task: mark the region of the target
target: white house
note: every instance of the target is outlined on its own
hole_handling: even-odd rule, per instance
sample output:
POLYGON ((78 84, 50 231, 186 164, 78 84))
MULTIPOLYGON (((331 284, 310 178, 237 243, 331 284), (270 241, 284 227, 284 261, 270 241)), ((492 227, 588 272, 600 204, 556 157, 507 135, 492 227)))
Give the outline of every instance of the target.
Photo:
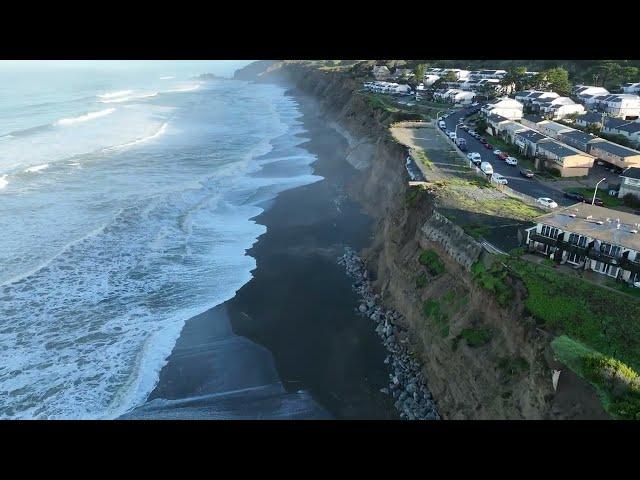
POLYGON ((627 83, 622 85, 622 89, 623 93, 634 94, 640 94, 640 82, 635 82, 637 83, 627 83))
POLYGON ((574 88, 574 93, 578 98, 583 99, 588 96, 589 97, 604 95, 608 95, 609 91, 605 88, 601 87, 582 85, 576 85, 574 88))
POLYGON ((630 193, 640 199, 640 167, 630 167, 625 169, 621 175, 621 183, 620 187, 619 196, 621 198, 630 193))
POLYGON ((537 105, 539 112, 553 119, 561 119, 570 115, 580 115, 585 113, 586 111, 583 105, 575 102, 570 97, 558 97, 554 99, 539 101, 537 105))
POLYGON ((523 115, 523 105, 516 100, 506 97, 502 97, 491 102, 482 107, 482 113, 487 116, 494 114, 504 117, 511 120, 520 120, 523 115))
POLYGON ((440 77, 439 75, 431 74, 425 74, 423 80, 423 84, 428 87, 429 86, 433 85, 440 77))
POLYGON ((601 131, 610 134, 615 134, 623 136, 630 140, 632 143, 636 144, 640 143, 640 121, 634 121, 630 122, 614 118, 607 118, 601 131))
POLYGON ((640 96, 633 94, 611 94, 594 97, 587 104, 588 108, 595 111, 605 112, 611 116, 631 120, 636 119, 640 117, 640 96))
POLYGON ((530 251, 546 255, 557 262, 572 265, 578 269, 589 270, 632 283, 640 281, 640 216, 616 210, 612 210, 585 203, 581 203, 568 207, 557 209, 536 219, 537 224, 527 230, 526 243, 530 251))
POLYGON ((560 95, 554 92, 546 91, 528 90, 516 93, 515 99, 519 101, 525 105, 530 105, 535 100, 550 99, 554 99, 559 97, 560 95))
POLYGON ((374 77, 378 80, 382 80, 390 77, 391 75, 390 71, 389 71, 388 67, 383 65, 381 66, 375 65, 377 66, 373 66, 372 72, 374 77))

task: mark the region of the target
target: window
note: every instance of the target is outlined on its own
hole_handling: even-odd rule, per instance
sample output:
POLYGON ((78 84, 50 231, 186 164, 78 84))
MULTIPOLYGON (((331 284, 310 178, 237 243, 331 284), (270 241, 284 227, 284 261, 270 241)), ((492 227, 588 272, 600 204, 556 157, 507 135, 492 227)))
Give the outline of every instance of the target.
POLYGON ((568 242, 574 245, 575 245, 582 247, 586 247, 587 237, 578 234, 572 233, 569 236, 568 242))
POLYGON ((542 235, 552 238, 557 238, 558 234, 558 229, 554 227, 543 225, 542 230, 542 235))

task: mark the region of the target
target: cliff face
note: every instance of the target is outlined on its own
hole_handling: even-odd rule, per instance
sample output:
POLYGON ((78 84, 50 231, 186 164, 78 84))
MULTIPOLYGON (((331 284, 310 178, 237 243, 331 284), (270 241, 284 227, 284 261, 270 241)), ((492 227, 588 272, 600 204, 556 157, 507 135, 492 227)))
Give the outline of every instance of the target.
POLYGON ((387 127, 384 111, 372 110, 365 97, 353 94, 361 85, 349 77, 293 64, 286 64, 260 77, 260 81, 286 78, 303 91, 320 99, 327 117, 337 122, 347 130, 354 149, 367 147, 370 167, 362 169, 361 176, 349 191, 377 221, 372 244, 363 256, 375 277, 375 285, 389 304, 404 315, 413 338, 413 350, 422 361, 424 372, 441 417, 455 419, 501 419, 580 418, 581 412, 553 405, 552 367, 553 363, 547 338, 529 322, 523 321, 522 290, 517 288, 517 297, 505 309, 498 304, 493 295, 479 286, 470 271, 471 265, 478 260, 482 262, 485 254, 475 241, 437 212, 434 198, 427 192, 409 202, 408 175, 404 166, 408 150, 393 139, 387 127), (423 287, 417 288, 416 279, 425 270, 418 259, 424 250, 434 251, 444 264, 445 273, 433 277, 426 275, 423 287), (481 342, 473 336, 482 333, 481 342), (435 303, 440 314, 434 314, 435 303))

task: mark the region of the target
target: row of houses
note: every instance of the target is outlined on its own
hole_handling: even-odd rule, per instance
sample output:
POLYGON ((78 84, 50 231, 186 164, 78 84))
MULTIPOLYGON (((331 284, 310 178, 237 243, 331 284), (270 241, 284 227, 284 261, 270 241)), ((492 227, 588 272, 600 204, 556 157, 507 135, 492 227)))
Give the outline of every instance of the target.
POLYGON ((603 113, 587 112, 586 114, 576 117, 574 121, 576 125, 585 128, 591 127, 599 129, 602 133, 620 135, 625 137, 631 142, 640 146, 640 119, 630 121, 608 116, 603 113))
POLYGON ((519 123, 495 113, 487 116, 488 132, 502 137, 507 141, 517 146, 523 155, 536 158, 538 168, 544 167, 558 170, 562 177, 586 176, 597 158, 623 170, 631 166, 640 165, 640 152, 546 119, 536 115, 524 115, 519 123))
POLYGON ((472 103, 476 95, 475 92, 470 91, 466 91, 458 89, 448 89, 442 89, 436 90, 433 94, 433 99, 448 102, 463 104, 468 104, 472 103))
POLYGON ((553 211, 537 218, 536 225, 526 230, 526 243, 530 251, 546 255, 558 263, 573 265, 577 269, 589 270, 634 284, 640 280, 640 216, 583 203, 553 211))
POLYGON ((516 94, 515 99, 522 103, 524 107, 534 113, 538 113, 552 119, 561 119, 571 115, 580 115, 586 113, 584 106, 575 102, 572 98, 561 96, 554 92, 550 92, 531 90, 526 90, 516 94))
POLYGON ((629 86, 623 86, 624 93, 616 94, 610 93, 607 89, 600 87, 580 85, 575 87, 574 92, 575 97, 590 111, 605 113, 610 116, 630 120, 634 120, 640 118, 640 97, 637 93, 637 88, 638 84, 626 84, 629 86))
POLYGON ((380 81, 376 81, 374 82, 365 82, 363 86, 365 89, 376 93, 397 94, 411 94, 411 88, 409 85, 390 82, 380 81))

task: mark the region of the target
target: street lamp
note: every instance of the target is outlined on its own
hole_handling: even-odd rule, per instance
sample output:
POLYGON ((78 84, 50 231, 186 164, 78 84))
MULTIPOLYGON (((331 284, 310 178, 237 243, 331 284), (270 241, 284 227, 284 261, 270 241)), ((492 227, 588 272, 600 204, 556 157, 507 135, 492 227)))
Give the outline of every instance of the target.
POLYGON ((597 191, 599 184, 606 180, 606 178, 602 178, 599 182, 598 181, 595 187, 594 193, 592 201, 592 205, 594 205, 595 200, 597 192, 597 191))

